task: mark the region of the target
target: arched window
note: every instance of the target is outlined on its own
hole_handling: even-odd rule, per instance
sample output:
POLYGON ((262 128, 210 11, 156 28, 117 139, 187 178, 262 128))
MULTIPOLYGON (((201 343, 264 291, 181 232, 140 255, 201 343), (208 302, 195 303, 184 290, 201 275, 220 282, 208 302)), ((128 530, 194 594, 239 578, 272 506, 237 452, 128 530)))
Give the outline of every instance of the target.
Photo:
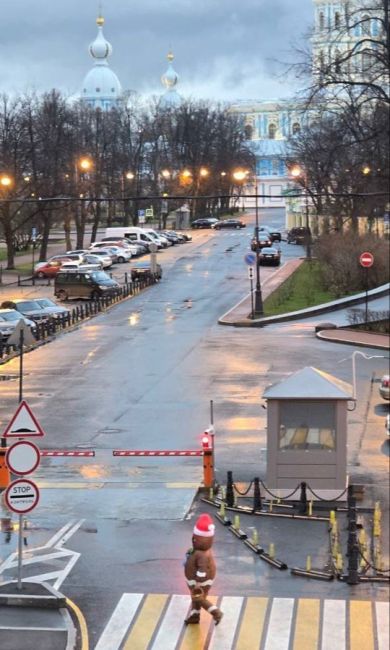
POLYGON ((334 23, 335 29, 336 29, 340 28, 341 24, 341 16, 340 12, 335 12, 334 19, 334 23))
POLYGON ((369 15, 363 15, 361 19, 361 24, 362 34, 365 35, 371 35, 372 30, 371 27, 371 20, 369 15))
POLYGON ((271 123, 268 128, 268 135, 269 139, 275 139, 277 128, 275 124, 273 123, 271 123))
POLYGON ((292 126, 292 131, 293 135, 300 133, 301 128, 299 123, 298 122, 294 122, 292 126))
POLYGON ((246 124, 244 129, 245 137, 248 140, 252 139, 253 133, 253 129, 252 125, 248 124, 246 124))
POLYGON ((335 72, 339 74, 340 72, 341 74, 341 54, 340 50, 337 49, 335 52, 335 72))
POLYGON ((319 30, 322 31, 324 30, 325 26, 325 17, 323 12, 320 12, 319 15, 319 30))

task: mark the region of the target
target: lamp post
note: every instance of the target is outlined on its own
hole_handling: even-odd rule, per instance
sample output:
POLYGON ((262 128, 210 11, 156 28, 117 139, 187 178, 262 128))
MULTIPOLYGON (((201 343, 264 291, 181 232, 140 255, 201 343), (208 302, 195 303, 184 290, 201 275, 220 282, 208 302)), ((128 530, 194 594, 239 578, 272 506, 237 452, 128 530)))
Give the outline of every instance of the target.
POLYGON ((135 177, 135 173, 128 171, 121 174, 121 188, 123 203, 124 216, 124 220, 123 225, 128 227, 129 223, 129 201, 126 197, 125 192, 125 180, 133 181, 135 177))
MULTIPOLYGON (((253 318, 263 316, 264 312, 260 278, 260 259, 259 255, 260 251, 259 234, 259 217, 258 194, 258 189, 256 172, 255 170, 253 177, 253 182, 255 190, 255 232, 256 252, 255 250, 256 258, 256 274, 255 295, 253 315, 253 318)), ((238 170, 233 173, 233 178, 239 182, 246 181, 249 171, 238 170)))
POLYGON ((303 182, 303 186, 305 193, 305 226, 307 230, 306 235, 306 259, 310 261, 312 257, 311 252, 311 239, 309 217, 309 204, 308 181, 307 174, 306 170, 299 165, 294 165, 290 171, 291 176, 295 179, 301 178, 303 182))
MULTIPOLYGON (((80 219, 77 207, 76 208, 75 219, 76 223, 77 237, 76 248, 83 248, 84 232, 86 216, 84 201, 80 200, 80 219)), ((76 192, 79 192, 79 186, 80 176, 84 177, 92 169, 93 163, 89 157, 84 156, 76 160, 75 165, 75 178, 76 192)), ((79 198, 84 199, 84 193, 79 193, 79 198)))

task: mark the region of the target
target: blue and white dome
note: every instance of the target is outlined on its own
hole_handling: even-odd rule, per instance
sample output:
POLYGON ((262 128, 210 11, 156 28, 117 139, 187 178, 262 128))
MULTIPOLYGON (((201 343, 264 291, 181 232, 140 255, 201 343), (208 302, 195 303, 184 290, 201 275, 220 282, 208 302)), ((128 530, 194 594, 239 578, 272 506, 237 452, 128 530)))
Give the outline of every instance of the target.
POLYGON ((87 74, 84 80, 80 98, 94 108, 99 108, 102 110, 108 110, 116 106, 122 95, 122 90, 121 85, 117 76, 110 68, 106 59, 112 54, 112 46, 104 37, 103 30, 104 18, 99 16, 96 22, 98 26, 98 33, 95 40, 90 44, 89 49, 90 54, 95 60, 94 66, 87 74))
POLYGON ((179 76, 174 69, 172 63, 174 56, 172 52, 170 51, 167 56, 168 62, 168 67, 167 71, 163 74, 161 78, 161 82, 166 89, 166 92, 162 96, 160 100, 160 106, 164 108, 174 108, 180 106, 182 103, 182 99, 176 90, 176 86, 179 80, 179 76))

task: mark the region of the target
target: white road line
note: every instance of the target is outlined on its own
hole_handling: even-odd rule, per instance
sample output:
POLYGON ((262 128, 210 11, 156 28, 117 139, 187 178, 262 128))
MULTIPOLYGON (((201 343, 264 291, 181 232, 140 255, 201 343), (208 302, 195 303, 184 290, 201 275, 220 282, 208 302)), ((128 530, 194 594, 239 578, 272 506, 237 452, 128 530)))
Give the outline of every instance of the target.
POLYGON ((175 648, 180 635, 183 629, 184 620, 186 617, 191 603, 190 596, 182 595, 174 595, 171 599, 159 630, 154 642, 151 647, 151 650, 167 650, 167 648, 175 648))
POLYGON ((71 536, 73 536, 78 529, 82 526, 85 520, 86 519, 81 519, 73 525, 73 527, 65 534, 63 536, 59 543, 57 544, 57 548, 61 548, 65 542, 67 542, 71 536))
POLYGON ((78 553, 74 552, 73 556, 70 560, 67 565, 63 570, 56 581, 53 586, 55 589, 59 589, 72 569, 76 563, 80 556, 80 553, 78 553))
POLYGON ((223 597, 221 605, 221 609, 224 613, 224 617, 222 621, 218 626, 214 627, 209 646, 210 650, 228 650, 232 648, 235 634, 237 628, 243 602, 243 597, 223 597))
POLYGON ((41 549, 50 547, 55 546, 55 545, 59 539, 60 540, 62 536, 66 533, 67 530, 74 526, 75 520, 71 520, 66 524, 56 533, 53 536, 46 544, 42 546, 37 548, 41 549))
POLYGON ((139 605, 143 597, 143 594, 136 594, 124 593, 119 602, 105 628, 94 650, 118 650, 131 623, 137 611, 139 605))
POLYGON ((376 623, 378 643, 378 650, 388 650, 390 646, 389 633, 389 602, 375 602, 376 614, 376 623))
MULTIPOLYGON (((291 630, 291 626, 294 602, 294 599, 286 598, 273 598, 271 613, 268 626, 267 635, 265 643, 264 650, 288 650, 291 630)), ((335 650, 337 646, 332 649, 335 650)))
POLYGON ((325 600, 324 605, 321 650, 345 650, 346 646, 346 602, 343 600, 325 600))

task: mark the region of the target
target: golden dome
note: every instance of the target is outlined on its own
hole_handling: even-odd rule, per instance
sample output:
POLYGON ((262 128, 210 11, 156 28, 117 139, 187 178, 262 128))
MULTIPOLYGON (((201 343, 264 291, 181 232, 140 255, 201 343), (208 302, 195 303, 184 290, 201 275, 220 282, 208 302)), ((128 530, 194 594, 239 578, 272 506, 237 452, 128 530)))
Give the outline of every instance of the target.
POLYGON ((97 19, 96 20, 96 24, 99 26, 103 26, 105 21, 104 20, 103 16, 99 15, 97 19))
POLYGON ((170 63, 171 62, 174 60, 174 53, 173 55, 172 51, 169 51, 167 55, 167 59, 170 63))

